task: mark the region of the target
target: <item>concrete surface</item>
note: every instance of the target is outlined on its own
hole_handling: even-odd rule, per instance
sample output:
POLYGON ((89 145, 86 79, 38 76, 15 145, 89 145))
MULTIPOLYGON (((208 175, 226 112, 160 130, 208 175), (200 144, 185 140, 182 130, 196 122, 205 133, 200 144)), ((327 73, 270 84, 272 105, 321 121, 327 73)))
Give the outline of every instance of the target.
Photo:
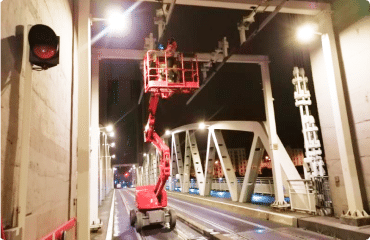
MULTIPOLYGON (((217 208, 223 209, 247 216, 259 218, 286 225, 299 228, 302 228, 340 239, 351 240, 362 240, 370 238, 370 225, 368 226, 359 227, 342 224, 338 218, 332 217, 315 216, 305 213, 288 211, 284 212, 278 212, 270 207, 257 205, 249 203, 245 203, 233 202, 229 199, 225 199, 212 197, 203 197, 195 195, 167 191, 168 195, 181 199, 193 202, 201 202, 203 204, 217 208)), ((206 234, 206 236, 211 236, 212 231, 201 226, 197 223, 192 223, 195 222, 190 220, 178 213, 178 217, 190 225, 192 225, 201 232, 206 234)), ((217 234, 212 238, 217 240, 217 234)))
POLYGON ((105 240, 106 238, 109 221, 110 212, 113 199, 113 190, 111 190, 104 200, 102 202, 98 209, 98 214, 99 218, 102 222, 102 228, 96 232, 92 232, 90 238, 92 240, 105 240))

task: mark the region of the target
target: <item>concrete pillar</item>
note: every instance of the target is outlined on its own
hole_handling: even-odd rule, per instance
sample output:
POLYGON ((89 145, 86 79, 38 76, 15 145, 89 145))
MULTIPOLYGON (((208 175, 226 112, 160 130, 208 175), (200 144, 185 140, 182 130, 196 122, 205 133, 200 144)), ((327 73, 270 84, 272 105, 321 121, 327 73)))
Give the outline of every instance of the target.
POLYGON ((100 189, 99 176, 101 180, 101 172, 99 168, 99 158, 98 154, 100 129, 99 128, 99 63, 97 59, 92 59, 91 76, 91 119, 90 132, 91 143, 90 150, 91 148, 90 163, 90 221, 91 229, 99 229, 101 226, 100 220, 98 216, 98 206, 101 201, 101 196, 99 189, 100 189))
POLYGON ((107 159, 104 154, 102 157, 103 168, 102 175, 103 186, 102 186, 104 190, 103 189, 104 193, 103 199, 104 198, 105 200, 105 198, 108 194, 109 193, 108 184, 108 164, 107 159))
MULTIPOLYGON (((107 164, 107 159, 106 154, 105 147, 107 136, 105 132, 100 132, 99 152, 99 165, 101 166, 99 170, 100 177, 99 179, 100 197, 101 200, 105 199, 105 198, 108 193, 108 186, 107 169, 108 171, 107 164)), ((101 204, 101 202, 98 203, 101 204)))
POLYGON ((90 26, 91 26, 89 17, 90 13, 90 0, 75 0, 76 10, 75 14, 76 14, 78 25, 77 30, 78 44, 78 48, 77 52, 78 56, 78 65, 74 68, 78 73, 78 81, 75 82, 78 84, 78 147, 78 158, 77 169, 78 173, 77 186, 77 239, 90 239, 90 203, 90 190, 90 132, 89 128, 90 124, 90 105, 91 83, 91 45, 90 26))
POLYGON ((27 38, 30 27, 30 25, 24 29, 22 70, 21 77, 20 81, 24 83, 23 92, 23 98, 22 103, 23 107, 20 106, 20 109, 23 109, 22 118, 22 126, 20 154, 21 154, 20 171, 20 179, 18 205, 18 228, 20 229, 21 239, 24 240, 28 238, 25 235, 26 208, 27 202, 28 176, 29 160, 30 138, 31 105, 32 89, 32 67, 28 59, 29 57, 29 51, 28 38, 27 38))
MULTIPOLYGON (((322 81, 326 84, 329 91, 330 97, 325 103, 332 113, 332 120, 334 123, 336 138, 343 175, 346 195, 348 207, 348 211, 342 216, 342 221, 357 225, 361 222, 370 222, 368 214, 364 211, 362 198, 356 166, 355 158, 349 124, 343 87, 343 82, 340 70, 340 66, 338 56, 336 42, 330 13, 322 13, 316 18, 320 26, 319 30, 322 34, 321 39, 321 45, 315 45, 315 48, 312 48, 310 54, 312 65, 313 79, 315 84, 315 88, 322 85, 322 81)), ((319 99, 317 104, 320 104, 319 99)))
POLYGON ((114 171, 111 166, 111 158, 109 150, 109 146, 107 140, 107 136, 106 134, 104 141, 104 158, 106 163, 108 167, 107 173, 108 177, 108 182, 109 188, 108 192, 109 191, 114 188, 114 171))

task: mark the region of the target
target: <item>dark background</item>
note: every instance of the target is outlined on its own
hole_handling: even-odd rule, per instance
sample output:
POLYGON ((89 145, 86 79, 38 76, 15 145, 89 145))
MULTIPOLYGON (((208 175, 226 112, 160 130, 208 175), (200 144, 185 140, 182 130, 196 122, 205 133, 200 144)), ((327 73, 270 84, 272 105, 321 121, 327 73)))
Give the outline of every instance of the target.
MULTIPOLYGON (((182 125, 201 121, 234 120, 243 120, 258 121, 265 120, 265 116, 260 69, 258 64, 243 64, 227 63, 215 76, 190 104, 186 105, 189 95, 175 95, 166 100, 161 100, 158 108, 156 122, 156 130, 159 135, 163 135, 165 129, 171 129, 182 125)), ((238 53, 247 54, 267 55, 270 59, 270 71, 277 129, 278 134, 284 145, 289 145, 294 148, 303 148, 302 128, 299 113, 299 109, 295 107, 294 90, 292 83, 292 72, 294 66, 303 67, 308 75, 312 101, 311 112, 319 126, 308 51, 308 46, 298 44, 295 40, 295 29, 311 17, 281 13, 276 15, 274 19, 256 36, 248 46, 243 49, 238 49, 238 53)), ((147 119, 148 95, 138 104, 143 78, 140 68, 140 62, 129 60, 101 60, 100 65, 100 124, 115 123, 116 136, 115 141, 117 147, 114 151, 117 157, 114 163, 134 163, 142 161, 142 153, 148 147, 143 144, 143 129, 147 119)), ((230 50, 240 45, 237 24, 244 16, 249 15, 248 11, 176 5, 164 40, 173 35, 177 42, 179 52, 212 52, 217 48, 218 42, 225 36, 229 42, 230 50)), ((153 19, 156 9, 160 7, 159 3, 142 2, 132 13, 132 25, 128 34, 107 34, 92 46, 96 48, 108 48, 143 49, 145 37, 148 37, 150 32, 157 34, 157 27, 154 23, 153 19)), ((246 134, 231 134, 225 132, 226 144, 230 147, 246 147, 249 143, 251 138, 246 134)), ((108 5, 103 1, 93 3, 94 17, 105 17, 103 9, 107 9, 108 5)), ((247 32, 247 37, 270 13, 260 13, 255 16, 256 21, 247 32)), ((104 23, 94 23, 92 30, 93 37, 105 28, 104 23)), ((126 1, 113 1, 117 7, 128 8, 133 2, 126 1)))

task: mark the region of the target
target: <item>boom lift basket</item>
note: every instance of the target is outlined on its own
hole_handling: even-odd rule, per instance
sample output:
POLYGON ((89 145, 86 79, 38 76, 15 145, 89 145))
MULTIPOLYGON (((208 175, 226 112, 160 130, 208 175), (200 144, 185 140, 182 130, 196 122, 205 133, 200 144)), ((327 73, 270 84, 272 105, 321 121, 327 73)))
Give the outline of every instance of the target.
POLYGON ((184 59, 183 53, 177 53, 173 60, 175 60, 172 67, 168 66, 169 55, 165 51, 149 50, 146 54, 144 60, 144 85, 145 93, 160 93, 164 99, 166 95, 171 95, 174 93, 190 93, 199 88, 199 79, 198 62, 196 56, 185 60, 184 59))

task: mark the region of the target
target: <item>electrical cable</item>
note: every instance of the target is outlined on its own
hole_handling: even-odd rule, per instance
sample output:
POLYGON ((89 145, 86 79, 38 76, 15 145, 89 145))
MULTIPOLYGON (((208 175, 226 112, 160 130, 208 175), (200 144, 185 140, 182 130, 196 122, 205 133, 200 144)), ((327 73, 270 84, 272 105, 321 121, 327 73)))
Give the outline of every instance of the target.
POLYGON ((288 0, 282 0, 282 1, 275 9, 260 25, 255 31, 250 34, 248 38, 241 44, 239 48, 234 49, 230 52, 228 56, 224 57, 223 61, 217 65, 216 69, 211 69, 211 74, 206 79, 203 84, 189 99, 185 105, 189 105, 191 102, 216 74, 231 57, 231 56, 237 52, 237 50, 244 48, 263 28, 267 25, 280 10, 283 6, 288 0))

